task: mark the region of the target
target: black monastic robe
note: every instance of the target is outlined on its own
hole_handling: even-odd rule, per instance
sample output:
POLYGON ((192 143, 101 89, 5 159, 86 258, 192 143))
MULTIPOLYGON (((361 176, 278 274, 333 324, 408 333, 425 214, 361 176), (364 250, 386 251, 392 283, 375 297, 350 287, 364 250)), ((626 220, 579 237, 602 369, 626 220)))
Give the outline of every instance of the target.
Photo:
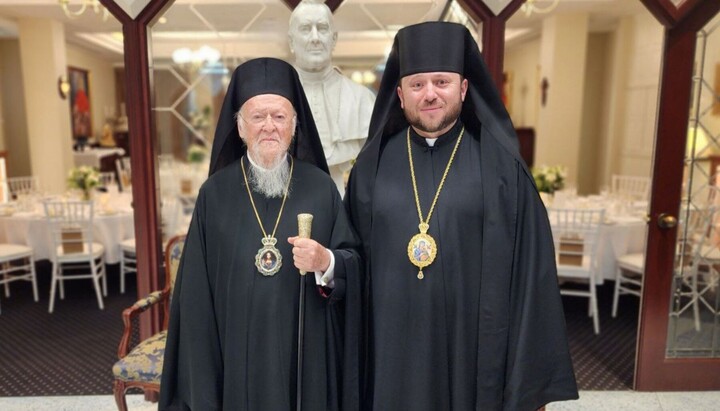
MULTIPOLYGON (((524 166, 507 149, 482 136, 483 131, 466 129, 432 216, 428 233, 437 241, 437 259, 423 270, 424 280, 417 279, 418 269, 408 260, 407 245, 412 236, 420 232, 410 173, 405 129, 387 139, 380 153, 376 174, 366 168, 362 154, 352 174, 345 202, 362 240, 368 269, 365 275, 366 371, 364 406, 366 410, 460 411, 471 410, 534 410, 551 401, 576 398, 576 387, 565 335, 565 325, 557 283, 552 239, 545 209, 524 166), (366 177, 375 178, 372 197, 368 196, 366 177)), ((460 121, 452 130, 438 138, 434 147, 429 147, 425 140, 411 131, 412 153, 422 212, 425 219, 461 129, 460 121)))
MULTIPOLYGON (((352 373, 357 358, 343 362, 343 344, 358 337, 354 331, 345 332, 345 311, 359 310, 359 303, 345 300, 357 279, 360 266, 356 238, 346 216, 339 193, 329 176, 314 166, 295 160, 290 192, 275 236, 282 256, 282 267, 275 276, 266 277, 260 274, 254 264, 263 235, 250 204, 239 161, 248 161, 243 158, 213 174, 200 190, 174 290, 163 373, 160 410, 296 410, 296 395, 299 274, 293 263, 292 248, 286 239, 298 233, 296 216, 300 213, 313 213, 312 238, 331 250, 335 258, 335 288, 327 298, 320 294, 312 272, 305 276, 306 288, 302 410, 340 410, 343 395, 354 395, 342 389, 343 372, 352 373)), ((283 198, 269 198, 253 193, 259 215, 268 234, 272 232, 283 198)))

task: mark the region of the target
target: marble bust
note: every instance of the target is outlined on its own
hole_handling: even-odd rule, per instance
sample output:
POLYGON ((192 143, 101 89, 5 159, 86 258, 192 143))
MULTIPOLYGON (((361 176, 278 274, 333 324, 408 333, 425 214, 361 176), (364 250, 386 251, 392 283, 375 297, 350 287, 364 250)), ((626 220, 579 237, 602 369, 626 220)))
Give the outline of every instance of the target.
POLYGON ((294 65, 298 72, 315 120, 331 175, 341 194, 345 192, 344 176, 350 169, 355 158, 365 142, 375 99, 374 94, 367 88, 342 75, 332 64, 331 57, 337 38, 330 9, 321 0, 302 0, 291 14, 288 34, 290 51, 294 56, 294 65))

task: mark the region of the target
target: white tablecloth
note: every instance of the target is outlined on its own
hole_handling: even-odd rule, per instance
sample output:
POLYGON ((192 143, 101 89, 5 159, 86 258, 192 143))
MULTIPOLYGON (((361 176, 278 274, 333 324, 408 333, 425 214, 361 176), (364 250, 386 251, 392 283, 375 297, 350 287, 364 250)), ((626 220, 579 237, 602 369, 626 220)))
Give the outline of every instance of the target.
MULTIPOLYGON (((34 249, 34 258, 38 260, 51 258, 53 243, 50 223, 44 216, 42 207, 39 203, 33 211, 23 212, 17 212, 10 216, 0 216, 0 242, 15 244, 27 245, 34 249)), ((105 206, 106 212, 100 206, 96 209, 93 223, 94 227, 93 241, 103 244, 105 251, 104 259, 107 264, 119 263, 121 259, 120 242, 127 239, 134 238, 134 232, 133 215, 129 206, 129 201, 123 197, 110 202, 119 206, 112 208, 105 206)))
POLYGON ((124 150, 120 148, 99 148, 81 152, 74 152, 74 162, 75 166, 88 166, 100 169, 101 165, 101 159, 104 157, 115 154, 121 156, 125 154, 124 150))
POLYGON ((552 205, 557 208, 594 209, 601 208, 605 210, 605 221, 601 224, 596 253, 597 265, 598 270, 596 280, 597 284, 602 284, 605 279, 614 280, 617 266, 617 259, 625 254, 634 253, 644 253, 645 248, 647 224, 641 216, 647 208, 647 202, 639 203, 622 202, 618 199, 600 196, 578 197, 565 198, 557 193, 552 205))
POLYGON ((646 236, 646 230, 647 226, 644 220, 638 217, 630 217, 614 220, 610 224, 606 223, 601 226, 597 252, 598 274, 596 279, 598 284, 602 284, 604 279, 610 279, 614 281, 617 264, 617 259, 625 254, 634 253, 644 253, 646 236))

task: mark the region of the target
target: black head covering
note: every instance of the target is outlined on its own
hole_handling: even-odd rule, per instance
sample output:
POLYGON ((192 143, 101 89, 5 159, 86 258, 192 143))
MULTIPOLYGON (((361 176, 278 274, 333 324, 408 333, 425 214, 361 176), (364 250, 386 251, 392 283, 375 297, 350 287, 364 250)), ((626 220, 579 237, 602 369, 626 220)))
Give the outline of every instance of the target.
POLYGON ((297 159, 313 164, 327 173, 328 167, 312 114, 297 73, 291 65, 281 60, 272 58, 259 58, 245 62, 236 68, 231 79, 218 120, 212 150, 209 175, 211 175, 244 155, 246 148, 238 133, 235 115, 243 104, 252 97, 263 94, 275 94, 287 98, 295 109, 297 117, 296 133, 289 150, 290 154, 297 159))
POLYGON ((363 150, 380 149, 381 141, 384 137, 392 136, 409 125, 400 106, 400 101, 396 91, 402 77, 423 72, 453 72, 461 74, 470 83, 460 118, 466 126, 479 131, 481 124, 488 129, 498 142, 512 152, 516 158, 520 158, 517 140, 511 121, 499 95, 494 82, 482 57, 476 42, 466 27, 460 24, 443 22, 428 22, 405 27, 396 34, 392 49, 388 58, 373 112, 369 129, 369 138, 363 150))

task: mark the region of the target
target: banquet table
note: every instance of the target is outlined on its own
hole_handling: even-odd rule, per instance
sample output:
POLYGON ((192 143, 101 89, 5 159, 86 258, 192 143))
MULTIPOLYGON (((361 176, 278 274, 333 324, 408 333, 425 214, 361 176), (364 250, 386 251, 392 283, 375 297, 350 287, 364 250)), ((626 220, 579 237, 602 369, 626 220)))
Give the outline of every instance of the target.
POLYGON ((601 208, 605 210, 605 216, 600 226, 599 236, 596 253, 597 267, 596 283, 600 285, 607 279, 614 280, 617 267, 617 261, 622 255, 633 253, 644 253, 646 240, 647 224, 643 216, 647 206, 646 202, 625 203, 621 200, 602 196, 589 196, 587 197, 563 198, 556 198, 552 204, 552 208, 581 209, 594 209, 601 208))
POLYGON ((115 157, 124 155, 125 151, 120 148, 97 148, 84 151, 79 151, 73 152, 75 166, 87 166, 96 168, 102 171, 110 171, 114 168, 111 164, 110 170, 106 169, 109 167, 102 167, 103 159, 111 156, 115 157))
MULTIPOLYGON (((50 221, 45 217, 42 203, 38 201, 21 211, 17 211, 0 215, 0 242, 30 246, 34 251, 34 260, 51 259, 53 243, 50 221)), ((121 255, 119 244, 125 239, 135 238, 132 209, 130 205, 130 195, 122 193, 116 195, 113 199, 102 205, 96 205, 93 221, 93 241, 103 244, 105 250, 104 259, 107 264, 120 263, 121 255)))

